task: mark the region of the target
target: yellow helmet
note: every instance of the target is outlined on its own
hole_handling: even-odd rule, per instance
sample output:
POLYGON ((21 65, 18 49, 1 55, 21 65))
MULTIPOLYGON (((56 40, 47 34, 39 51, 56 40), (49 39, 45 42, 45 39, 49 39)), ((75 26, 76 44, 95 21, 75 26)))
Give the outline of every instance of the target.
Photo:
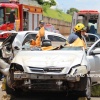
POLYGON ((86 32, 86 27, 83 25, 85 24, 79 23, 75 26, 74 30, 77 32, 78 31, 85 30, 86 32))

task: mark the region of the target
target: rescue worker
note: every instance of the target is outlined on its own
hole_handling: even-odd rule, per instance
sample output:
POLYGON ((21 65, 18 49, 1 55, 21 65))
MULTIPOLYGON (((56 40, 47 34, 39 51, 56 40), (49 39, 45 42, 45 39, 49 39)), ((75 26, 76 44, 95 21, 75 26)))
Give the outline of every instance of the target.
POLYGON ((30 42, 30 47, 32 47, 36 46, 36 44, 35 40, 32 39, 28 42, 30 42))
POLYGON ((41 46, 41 41, 42 41, 45 34, 44 24, 45 24, 43 20, 40 20, 39 23, 39 31, 37 35, 36 36, 36 40, 31 40, 31 44, 30 42, 31 46, 41 46))
POLYGON ((86 28, 84 25, 85 24, 79 23, 74 27, 74 33, 70 34, 68 38, 68 41, 66 42, 67 46, 81 46, 85 48, 86 50, 86 47, 87 49, 86 44, 84 40, 84 35, 88 36, 88 34, 86 32, 87 29, 86 28))

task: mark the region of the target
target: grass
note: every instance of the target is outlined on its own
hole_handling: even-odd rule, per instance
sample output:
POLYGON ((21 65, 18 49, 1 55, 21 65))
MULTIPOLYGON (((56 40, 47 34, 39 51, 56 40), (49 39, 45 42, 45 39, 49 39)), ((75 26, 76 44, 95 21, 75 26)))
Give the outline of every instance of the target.
POLYGON ((72 16, 68 14, 66 14, 63 12, 57 10, 49 9, 49 8, 45 10, 47 11, 43 12, 43 15, 49 17, 57 19, 62 20, 69 22, 73 21, 72 20, 72 16))
POLYGON ((100 97, 100 85, 95 85, 97 86, 93 86, 92 89, 92 96, 96 97, 100 97))

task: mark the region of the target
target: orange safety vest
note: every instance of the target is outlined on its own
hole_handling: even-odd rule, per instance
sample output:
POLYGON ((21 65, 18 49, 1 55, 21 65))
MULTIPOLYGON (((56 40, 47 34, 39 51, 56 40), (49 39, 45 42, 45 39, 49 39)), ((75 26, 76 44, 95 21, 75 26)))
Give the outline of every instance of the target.
POLYGON ((45 34, 45 30, 43 26, 39 31, 39 32, 36 37, 36 46, 41 46, 41 39, 45 34))
POLYGON ((34 47, 36 44, 35 40, 31 40, 31 44, 30 42, 31 47, 34 47))
POLYGON ((33 41, 29 44, 33 47, 34 46, 41 46, 41 39, 45 34, 45 30, 43 26, 39 31, 39 32, 36 36, 36 40, 31 40, 33 41))

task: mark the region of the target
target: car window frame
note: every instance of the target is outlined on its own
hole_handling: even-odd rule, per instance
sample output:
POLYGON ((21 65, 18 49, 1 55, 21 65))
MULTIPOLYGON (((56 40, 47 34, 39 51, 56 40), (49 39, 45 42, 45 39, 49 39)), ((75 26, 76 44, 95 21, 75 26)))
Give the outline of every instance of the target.
POLYGON ((99 38, 100 37, 94 34, 88 33, 88 34, 87 38, 89 36, 93 36, 97 38, 97 40, 95 38, 96 41, 87 41, 86 36, 85 39, 87 44, 87 47, 90 47, 96 42, 99 38), (89 46, 88 45, 89 43, 93 43, 89 46))
MULTIPOLYGON (((29 32, 27 33, 26 34, 23 40, 22 45, 22 46, 26 43, 25 40, 27 36, 32 35, 37 35, 37 33, 33 34, 35 33, 29 32), (24 42, 25 42, 25 43, 24 44, 24 42)), ((31 38, 30 37, 30 39, 31 39, 31 38)), ((35 40, 36 40, 36 39, 35 38, 35 40)), ((28 41, 27 40, 27 42, 28 42, 28 41)))
POLYGON ((53 42, 66 42, 66 39, 62 37, 55 35, 50 35, 49 33, 48 38, 49 39, 53 42), (55 40, 55 41, 50 39, 49 36, 53 36, 53 38, 56 37, 63 39, 65 41, 59 41, 55 40))

